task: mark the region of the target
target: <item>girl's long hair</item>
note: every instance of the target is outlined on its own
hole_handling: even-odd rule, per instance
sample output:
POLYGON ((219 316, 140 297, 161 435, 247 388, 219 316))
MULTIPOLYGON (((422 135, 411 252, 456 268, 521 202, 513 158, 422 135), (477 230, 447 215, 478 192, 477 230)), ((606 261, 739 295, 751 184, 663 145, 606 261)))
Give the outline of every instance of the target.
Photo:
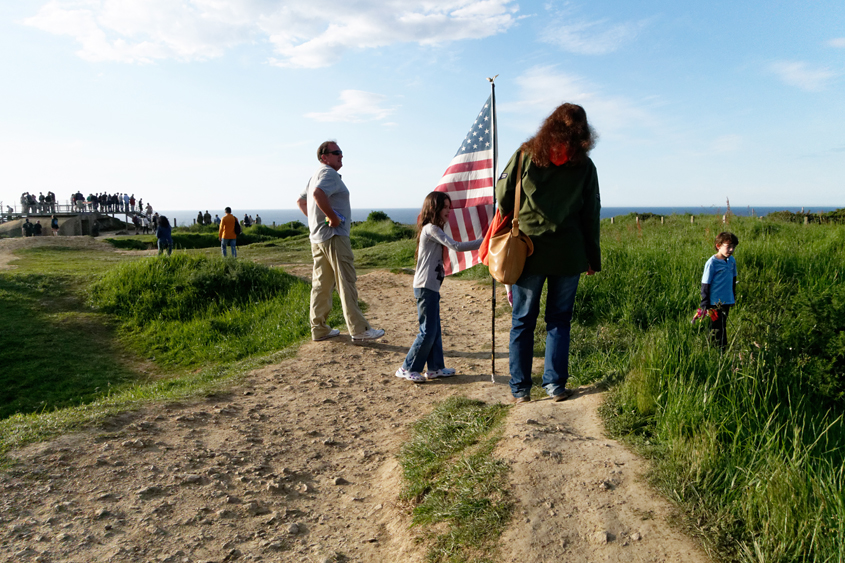
POLYGON ((585 110, 579 105, 568 103, 564 103, 553 111, 551 115, 547 118, 537 133, 523 144, 521 149, 531 154, 532 164, 544 168, 551 164, 550 153, 554 146, 563 146, 570 162, 579 163, 585 159, 596 143, 597 135, 588 122, 585 110))
POLYGON ((426 196, 420 214, 418 215, 416 237, 417 244, 414 259, 416 263, 419 252, 419 241, 423 227, 428 224, 433 224, 441 228, 446 224, 441 220, 440 215, 447 200, 451 205, 451 198, 444 192, 433 191, 426 196))
POLYGON ((158 220, 159 226, 166 228, 170 228, 170 224, 166 216, 160 216, 158 220))

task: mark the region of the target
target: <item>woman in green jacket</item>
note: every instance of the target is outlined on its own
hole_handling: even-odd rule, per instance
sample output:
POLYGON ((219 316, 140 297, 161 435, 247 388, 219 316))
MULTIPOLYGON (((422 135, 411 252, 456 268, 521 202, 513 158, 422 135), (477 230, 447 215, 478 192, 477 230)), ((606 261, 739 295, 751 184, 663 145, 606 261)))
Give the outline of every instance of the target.
POLYGON ((565 400, 571 392, 567 390, 570 325, 579 278, 582 273, 592 274, 601 270, 600 235, 600 196, 596 169, 588 154, 595 144, 596 138, 582 106, 566 103, 557 108, 545 121, 536 135, 525 142, 511 158, 496 185, 496 197, 503 216, 513 212, 518 157, 522 153, 522 191, 519 219, 520 229, 532 239, 535 251, 527 260, 522 275, 513 286, 513 309, 509 348, 510 385, 514 403, 530 401, 534 332, 538 316, 543 285, 548 282, 545 322, 547 330, 543 388, 555 401, 565 400))

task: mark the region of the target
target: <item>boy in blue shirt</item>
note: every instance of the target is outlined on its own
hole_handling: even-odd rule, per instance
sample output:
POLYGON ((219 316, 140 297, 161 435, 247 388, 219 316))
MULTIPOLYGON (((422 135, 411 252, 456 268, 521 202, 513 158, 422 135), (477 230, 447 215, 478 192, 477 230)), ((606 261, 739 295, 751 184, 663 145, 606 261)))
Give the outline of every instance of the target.
POLYGON ((701 298, 700 309, 702 315, 710 309, 714 310, 716 318, 711 314, 711 335, 713 340, 723 351, 727 344, 726 322, 730 309, 735 303, 735 291, 737 276, 737 269, 736 262, 732 255, 739 242, 737 237, 731 232, 722 232, 716 237, 715 246, 718 252, 706 262, 701 282, 701 298))

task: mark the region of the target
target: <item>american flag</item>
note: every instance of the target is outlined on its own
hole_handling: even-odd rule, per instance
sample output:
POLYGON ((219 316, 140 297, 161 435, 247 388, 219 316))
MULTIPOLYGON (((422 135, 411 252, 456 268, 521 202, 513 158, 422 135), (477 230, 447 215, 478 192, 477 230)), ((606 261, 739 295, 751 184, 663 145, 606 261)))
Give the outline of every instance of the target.
MULTIPOLYGON (((474 121, 467 135, 440 181, 435 190, 448 193, 451 199, 453 211, 448 222, 444 227, 444 231, 456 241, 470 241, 483 237, 493 217, 494 187, 494 146, 495 112, 492 94, 474 121)), ((444 247, 444 266, 446 275, 456 273, 480 263, 478 251, 456 252, 444 247)))

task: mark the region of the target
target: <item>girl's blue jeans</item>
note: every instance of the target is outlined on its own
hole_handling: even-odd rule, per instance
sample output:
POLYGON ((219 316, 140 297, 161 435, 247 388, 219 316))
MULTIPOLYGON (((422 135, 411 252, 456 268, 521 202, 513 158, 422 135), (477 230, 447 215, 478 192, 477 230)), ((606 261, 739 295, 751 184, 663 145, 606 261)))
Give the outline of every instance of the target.
POLYGON ((575 297, 580 276, 549 276, 542 274, 524 275, 512 286, 513 300, 512 327, 510 334, 509 351, 510 386, 513 397, 524 397, 529 395, 532 387, 531 373, 534 343, 534 333, 539 313, 543 285, 548 279, 548 290, 545 313, 546 331, 546 341, 544 371, 542 385, 549 396, 563 394, 569 375, 568 367, 570 342, 570 329, 575 297))
POLYGON ((406 370, 420 373, 427 363, 429 372, 445 368, 443 354, 439 305, 441 293, 424 288, 414 288, 417 305, 419 324, 419 331, 407 355, 402 367, 406 370))

